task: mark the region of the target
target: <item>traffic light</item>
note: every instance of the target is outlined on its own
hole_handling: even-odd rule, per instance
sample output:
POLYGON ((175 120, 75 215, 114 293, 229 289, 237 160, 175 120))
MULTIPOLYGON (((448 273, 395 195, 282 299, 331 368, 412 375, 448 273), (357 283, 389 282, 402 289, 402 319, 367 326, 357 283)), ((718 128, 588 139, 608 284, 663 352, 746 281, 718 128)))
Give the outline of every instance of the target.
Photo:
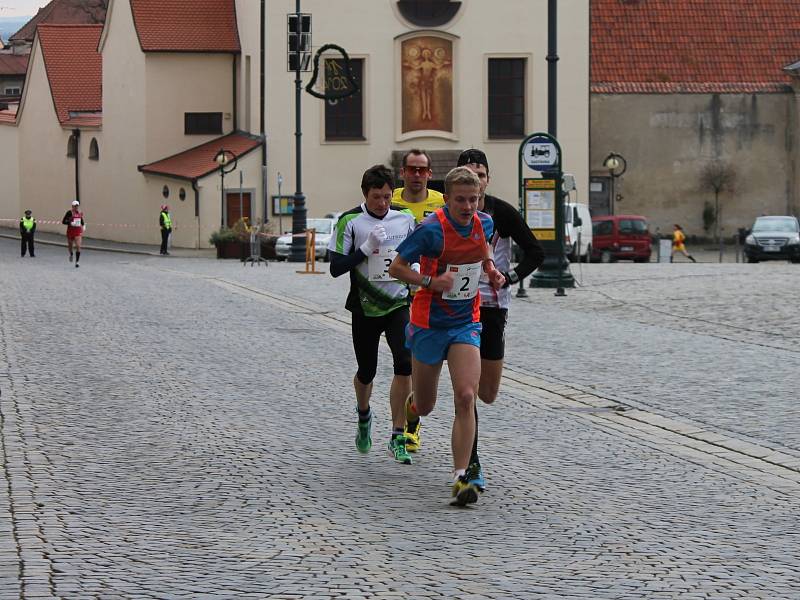
POLYGON ((287 71, 297 71, 298 67, 302 71, 311 71, 311 45, 312 41, 311 28, 311 14, 291 13, 287 15, 287 71))

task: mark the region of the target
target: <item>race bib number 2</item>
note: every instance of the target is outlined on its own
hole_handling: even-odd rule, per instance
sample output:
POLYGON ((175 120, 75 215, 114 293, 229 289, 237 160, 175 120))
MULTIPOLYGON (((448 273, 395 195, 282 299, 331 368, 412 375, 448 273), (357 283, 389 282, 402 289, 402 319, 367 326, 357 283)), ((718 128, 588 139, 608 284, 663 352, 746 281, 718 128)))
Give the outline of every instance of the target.
POLYGON ((448 292, 442 292, 442 298, 446 300, 470 300, 478 295, 479 281, 482 270, 482 262, 477 263, 458 265, 448 265, 446 272, 450 272, 455 275, 453 288, 448 292))
POLYGON ((386 246, 382 246, 368 257, 368 277, 370 281, 391 281, 395 280, 388 274, 388 269, 397 253, 394 248, 386 246))

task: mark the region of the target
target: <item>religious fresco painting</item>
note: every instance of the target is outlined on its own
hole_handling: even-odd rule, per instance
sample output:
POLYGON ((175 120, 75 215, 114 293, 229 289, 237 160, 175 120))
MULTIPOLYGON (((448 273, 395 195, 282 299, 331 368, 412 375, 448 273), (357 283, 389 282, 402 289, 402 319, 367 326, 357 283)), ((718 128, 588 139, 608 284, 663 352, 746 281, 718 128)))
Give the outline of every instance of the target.
POLYGON ((402 133, 423 130, 453 131, 453 45, 450 40, 433 36, 420 36, 404 40, 401 44, 402 76, 402 94, 401 98, 402 114, 402 133))

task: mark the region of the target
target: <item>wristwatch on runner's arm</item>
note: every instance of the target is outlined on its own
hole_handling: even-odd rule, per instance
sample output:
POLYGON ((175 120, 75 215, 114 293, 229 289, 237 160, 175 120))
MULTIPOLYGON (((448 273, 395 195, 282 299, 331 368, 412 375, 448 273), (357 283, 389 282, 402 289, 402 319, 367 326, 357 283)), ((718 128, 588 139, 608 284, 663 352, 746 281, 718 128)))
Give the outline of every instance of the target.
POLYGON ((519 277, 515 270, 503 273, 506 281, 504 287, 507 287, 513 284, 515 284, 519 281, 519 277))

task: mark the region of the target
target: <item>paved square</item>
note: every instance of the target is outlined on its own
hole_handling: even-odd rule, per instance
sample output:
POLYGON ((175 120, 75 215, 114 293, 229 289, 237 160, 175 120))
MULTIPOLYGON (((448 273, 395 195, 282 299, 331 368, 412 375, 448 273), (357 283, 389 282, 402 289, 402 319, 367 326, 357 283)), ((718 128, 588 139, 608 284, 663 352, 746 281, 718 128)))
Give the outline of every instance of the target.
POLYGON ((382 352, 373 400, 376 415, 373 451, 362 457, 354 449, 353 357, 344 302, 347 279, 295 274, 296 265, 244 268, 237 262, 195 258, 164 258, 86 251, 77 270, 67 262, 64 248, 39 245, 36 259, 19 259, 18 242, 0 239, 0 403, 4 484, 0 498, 0 598, 800 598, 800 412, 797 408, 800 267, 786 264, 583 265, 583 286, 557 299, 550 290, 532 290, 512 305, 507 347, 508 369, 496 406, 480 406, 482 448, 489 488, 472 510, 449 507, 451 395, 443 382, 439 405, 423 426, 423 447, 411 467, 393 463, 384 448, 390 429, 387 397, 391 366, 388 350, 382 352))

